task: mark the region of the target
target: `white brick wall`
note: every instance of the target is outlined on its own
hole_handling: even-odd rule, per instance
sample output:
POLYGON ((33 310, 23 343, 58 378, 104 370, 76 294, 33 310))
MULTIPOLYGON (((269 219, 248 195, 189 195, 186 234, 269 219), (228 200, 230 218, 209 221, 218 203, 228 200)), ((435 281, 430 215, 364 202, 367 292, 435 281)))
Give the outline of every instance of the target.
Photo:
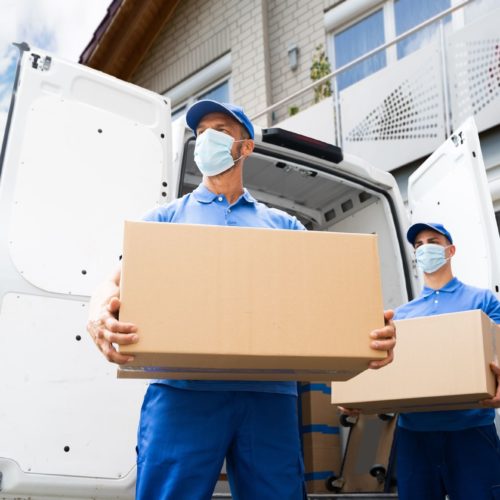
MULTIPOLYGON (((306 2, 301 0, 282 0, 268 2, 268 8, 271 63, 272 101, 277 102, 311 83, 310 74, 310 68, 315 47, 321 43, 325 46, 326 38, 324 28, 324 5, 327 0, 310 0, 306 2), (299 50, 298 67, 293 71, 289 68, 288 57, 288 47, 292 44, 297 45, 299 50)), ((292 106, 298 106, 300 110, 314 103, 314 95, 312 90, 303 96, 287 104, 275 111, 275 121, 279 121, 288 116, 288 109, 292 106)))
MULTIPOLYGON (((157 92, 162 93, 181 82, 226 53, 231 52, 231 62, 232 101, 243 106, 249 115, 255 114, 274 102, 278 101, 311 83, 309 72, 315 46, 326 41, 324 29, 324 11, 344 0, 182 0, 133 77, 133 82, 157 92), (289 70, 287 51, 291 42, 299 46, 299 67, 294 71, 289 70), (268 68, 268 85, 266 88, 266 64, 268 68), (265 42, 266 34, 269 41, 269 50, 265 42)), ((288 104, 276 113, 275 121, 288 116, 288 106, 295 105, 303 109, 313 102, 312 89, 306 96, 288 104)), ((265 117, 256 122, 267 126, 265 117)))
POLYGON ((254 114, 267 106, 265 79, 265 59, 264 55, 262 5, 261 0, 185 0, 178 5, 175 12, 153 45, 149 53, 132 78, 133 82, 157 92, 162 93, 181 82, 231 50, 233 101, 244 106, 248 114, 254 114))

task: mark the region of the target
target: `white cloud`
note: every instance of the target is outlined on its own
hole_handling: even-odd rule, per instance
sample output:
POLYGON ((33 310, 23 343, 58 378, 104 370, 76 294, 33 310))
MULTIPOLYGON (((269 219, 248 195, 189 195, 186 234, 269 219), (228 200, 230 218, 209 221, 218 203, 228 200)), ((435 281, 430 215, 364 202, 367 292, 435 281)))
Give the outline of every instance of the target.
POLYGON ((18 50, 11 43, 26 41, 28 45, 49 51, 58 56, 73 61, 77 61, 81 53, 91 39, 95 30, 105 15, 111 0, 0 0, 0 143, 2 138, 8 108, 18 50))

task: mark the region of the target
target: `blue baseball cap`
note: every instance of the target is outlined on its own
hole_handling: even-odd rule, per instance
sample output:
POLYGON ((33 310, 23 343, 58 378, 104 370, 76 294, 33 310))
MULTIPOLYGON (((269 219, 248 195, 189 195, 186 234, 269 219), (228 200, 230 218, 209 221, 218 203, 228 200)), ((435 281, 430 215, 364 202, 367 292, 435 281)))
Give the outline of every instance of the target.
POLYGON ((216 112, 223 113, 233 118, 243 125, 248 132, 251 139, 254 139, 254 128, 249 118, 244 112, 242 107, 227 103, 222 103, 212 100, 206 99, 195 102, 188 110, 186 116, 186 123, 193 131, 196 137, 196 130, 201 119, 207 114, 216 112))
POLYGON ((439 223, 416 223, 409 228, 407 232, 407 239, 411 245, 414 245, 415 240, 418 234, 419 233, 424 230, 432 230, 444 235, 452 244, 453 242, 451 235, 447 229, 443 225, 439 223))

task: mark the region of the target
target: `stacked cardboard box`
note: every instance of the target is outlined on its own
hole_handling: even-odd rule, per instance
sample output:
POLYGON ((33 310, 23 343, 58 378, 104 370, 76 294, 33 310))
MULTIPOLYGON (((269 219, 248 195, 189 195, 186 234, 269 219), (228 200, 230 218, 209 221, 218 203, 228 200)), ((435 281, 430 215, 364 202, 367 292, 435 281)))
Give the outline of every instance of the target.
POLYGON ((301 382, 299 386, 301 418, 301 430, 304 459, 306 484, 308 493, 327 493, 326 482, 330 477, 339 475, 341 462, 341 451, 339 429, 339 415, 337 409, 331 403, 331 387, 329 382, 315 382, 307 383, 301 382))

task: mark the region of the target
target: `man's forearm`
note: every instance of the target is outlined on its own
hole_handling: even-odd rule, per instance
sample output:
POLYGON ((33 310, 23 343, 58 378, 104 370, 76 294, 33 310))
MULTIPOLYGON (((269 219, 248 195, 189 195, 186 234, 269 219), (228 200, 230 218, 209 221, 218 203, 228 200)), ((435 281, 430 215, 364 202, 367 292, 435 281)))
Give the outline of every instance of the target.
POLYGON ((89 320, 97 320, 100 316, 104 307, 108 304, 111 298, 115 297, 119 298, 120 290, 120 271, 118 270, 114 275, 97 287, 91 297, 89 305, 89 320))

